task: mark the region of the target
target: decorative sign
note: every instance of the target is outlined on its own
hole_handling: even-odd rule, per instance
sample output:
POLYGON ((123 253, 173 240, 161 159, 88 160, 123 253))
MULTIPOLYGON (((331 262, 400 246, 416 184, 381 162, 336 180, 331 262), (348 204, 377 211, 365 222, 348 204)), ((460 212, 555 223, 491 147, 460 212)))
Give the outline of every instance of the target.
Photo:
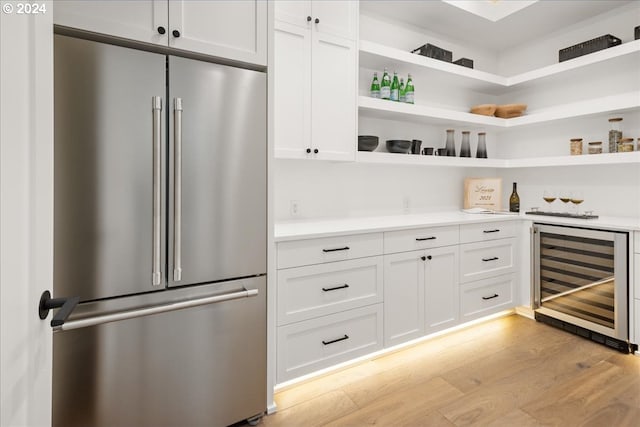
POLYGON ((500 211, 502 206, 501 202, 502 198, 502 178, 466 178, 464 182, 464 209, 475 208, 482 208, 494 211, 500 211))

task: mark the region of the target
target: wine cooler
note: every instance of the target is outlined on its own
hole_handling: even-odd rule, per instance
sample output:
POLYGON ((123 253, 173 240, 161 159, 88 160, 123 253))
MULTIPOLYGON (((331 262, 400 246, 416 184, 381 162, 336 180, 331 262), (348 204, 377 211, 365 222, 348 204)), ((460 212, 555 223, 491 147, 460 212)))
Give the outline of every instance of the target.
POLYGON ((533 277, 532 300, 536 319, 624 352, 630 352, 628 329, 628 233, 540 224, 534 224, 532 231, 533 257, 533 277))

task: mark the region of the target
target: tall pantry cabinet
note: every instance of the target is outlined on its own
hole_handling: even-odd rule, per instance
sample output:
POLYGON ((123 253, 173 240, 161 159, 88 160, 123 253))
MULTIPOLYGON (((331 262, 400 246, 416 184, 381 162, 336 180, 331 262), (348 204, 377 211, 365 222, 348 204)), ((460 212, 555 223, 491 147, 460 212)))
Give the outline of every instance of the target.
POLYGON ((355 159, 355 144, 357 132, 357 41, 358 1, 276 1, 274 7, 275 11, 274 60, 274 108, 275 156, 281 158, 305 158, 350 161, 355 159))

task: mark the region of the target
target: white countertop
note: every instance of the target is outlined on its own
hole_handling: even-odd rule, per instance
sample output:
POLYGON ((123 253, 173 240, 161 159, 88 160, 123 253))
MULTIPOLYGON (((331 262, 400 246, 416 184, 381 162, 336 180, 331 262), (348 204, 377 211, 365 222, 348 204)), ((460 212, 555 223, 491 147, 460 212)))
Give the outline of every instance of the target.
POLYGON ((525 220, 535 222, 624 231, 631 231, 640 230, 640 218, 624 217, 601 217, 597 219, 579 219, 520 214, 521 215, 489 214, 470 214, 459 211, 448 211, 431 213, 362 217, 354 217, 288 221, 275 223, 275 242, 311 238, 317 238, 351 234, 357 234, 407 229, 423 227, 431 227, 472 223, 482 223, 498 221, 520 221, 525 220))

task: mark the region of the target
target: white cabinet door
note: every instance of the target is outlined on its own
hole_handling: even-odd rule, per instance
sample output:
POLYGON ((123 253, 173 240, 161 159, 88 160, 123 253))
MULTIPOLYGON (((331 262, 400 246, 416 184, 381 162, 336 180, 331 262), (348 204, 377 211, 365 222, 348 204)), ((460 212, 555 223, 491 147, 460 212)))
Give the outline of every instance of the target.
POLYGON ((425 272, 425 313, 426 333, 433 332, 453 326, 458 322, 459 316, 458 258, 458 245, 433 249, 426 251, 425 272))
POLYGON ((355 156, 357 116, 356 93, 356 49, 355 42, 346 39, 314 32, 312 38, 312 100, 311 113, 312 145, 316 159, 353 161, 355 156))
POLYGON ((278 0, 274 2, 274 13, 276 21, 286 22, 291 24, 306 28, 311 28, 312 16, 311 1, 307 0, 278 0))
POLYGON ((258 65, 267 65, 267 2, 259 0, 222 0, 210 1, 170 0, 169 5, 169 45, 176 48, 258 65))
POLYGON ((353 40, 357 39, 358 6, 358 2, 350 0, 334 1, 336 0, 314 0, 312 3, 312 24, 317 31, 320 32, 353 40))
POLYGON ((60 25, 150 43, 167 45, 169 32, 168 5, 167 0, 105 1, 75 0, 71 1, 53 1, 54 24, 60 25))
POLYGON ((425 253, 421 251, 416 251, 384 256, 384 343, 386 348, 413 339, 421 337, 424 332, 424 285, 425 263, 421 258, 425 253))
POLYGON ((274 38, 274 99, 274 119, 275 157, 284 158, 304 158, 311 156, 305 151, 311 147, 311 65, 310 32, 302 28, 278 22, 275 27, 274 38))

